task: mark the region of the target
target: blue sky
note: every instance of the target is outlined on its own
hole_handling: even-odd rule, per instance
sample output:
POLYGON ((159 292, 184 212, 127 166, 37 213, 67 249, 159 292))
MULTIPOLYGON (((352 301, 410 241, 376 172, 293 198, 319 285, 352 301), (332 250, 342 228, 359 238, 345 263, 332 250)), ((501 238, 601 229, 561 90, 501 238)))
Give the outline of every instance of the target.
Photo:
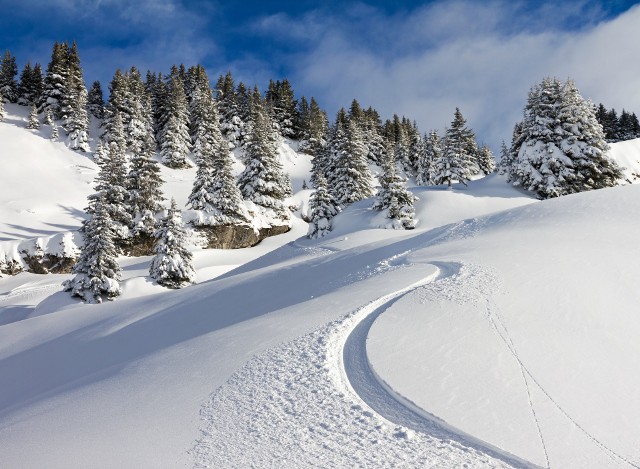
POLYGON ((87 83, 99 78, 105 89, 115 69, 133 66, 165 72, 173 63, 204 64, 213 82, 219 74, 231 70, 237 79, 265 88, 269 78, 290 78, 297 95, 314 95, 331 116, 355 97, 365 106, 373 105, 387 118, 394 112, 417 120, 421 130, 441 129, 450 121, 457 105, 481 138, 496 150, 501 139, 509 139, 513 123, 519 118, 529 87, 545 76, 572 77, 585 96, 608 105, 640 112, 640 98, 637 88, 640 67, 635 44, 640 43, 640 8, 630 1, 574 1, 552 2, 491 0, 483 2, 466 0, 419 2, 414 1, 316 2, 301 0, 295 2, 174 0, 0 0, 0 49, 10 49, 22 67, 27 60, 47 65, 54 40, 77 40, 87 83))

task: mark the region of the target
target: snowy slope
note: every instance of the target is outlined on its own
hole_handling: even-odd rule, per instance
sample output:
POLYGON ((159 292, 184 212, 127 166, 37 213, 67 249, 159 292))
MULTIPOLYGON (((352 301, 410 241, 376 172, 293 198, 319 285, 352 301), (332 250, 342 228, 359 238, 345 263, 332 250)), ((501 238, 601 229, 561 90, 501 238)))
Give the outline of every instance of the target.
MULTIPOLYGON (((336 231, 319 241, 305 239, 306 224, 296 217, 292 232, 265 240, 255 248, 231 251, 195 250, 199 284, 179 291, 166 291, 147 278, 148 258, 123 259, 123 297, 101 305, 84 305, 57 290, 67 275, 38 276, 26 273, 0 280, 0 467, 40 468, 101 467, 292 467, 639 467, 637 425, 640 412, 637 369, 639 322, 635 317, 638 248, 640 187, 632 186, 538 202, 493 176, 450 190, 416 187, 418 227, 415 231, 382 230, 369 200, 354 204, 335 220, 336 231)), ((89 173, 65 172, 65 165, 89 160, 22 128, 21 108, 9 106, 9 122, 0 123, 0 160, 27 144, 32 167, 44 153, 53 157, 46 175, 69 189, 80 180, 90 191, 89 173)), ((33 206, 49 207, 49 224, 64 220, 64 210, 55 211, 55 196, 39 187, 33 196, 19 180, 5 181, 5 175, 22 170, 12 166, 1 178, 2 226, 8 243, 46 234, 40 218, 23 215, 21 232, 9 232, 18 211, 33 206), (5 200, 23 201, 8 210, 5 200)), ((300 190, 310 168, 308 159, 283 145, 280 158, 293 175, 294 201, 304 207, 310 191, 300 190)), ((183 202, 191 187, 190 171, 164 170, 165 192, 183 202)), ((81 211, 87 192, 78 191, 68 202, 81 211)), ((58 229, 61 233, 81 222, 81 214, 58 229)), ((624 154, 633 155, 633 141, 624 154)))
POLYGON ((640 139, 632 139, 634 140, 625 141, 612 144, 608 155, 617 162, 620 166, 624 168, 623 174, 627 180, 633 183, 637 183, 640 179, 640 139))

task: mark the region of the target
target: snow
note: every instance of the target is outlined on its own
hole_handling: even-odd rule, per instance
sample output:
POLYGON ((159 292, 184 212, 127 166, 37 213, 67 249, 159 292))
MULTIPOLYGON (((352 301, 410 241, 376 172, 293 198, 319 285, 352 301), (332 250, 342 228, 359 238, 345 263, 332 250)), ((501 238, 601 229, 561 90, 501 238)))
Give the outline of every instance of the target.
MULTIPOLYGON (((370 199, 355 203, 334 219, 334 231, 319 240, 306 239, 307 224, 299 218, 308 208, 309 159, 284 142, 279 149, 280 160, 291 175, 294 194, 288 202, 299 207, 289 233, 266 239, 253 249, 207 250, 192 246, 198 284, 176 291, 160 287, 148 277, 149 257, 117 259, 123 268, 121 298, 98 305, 84 305, 59 289, 69 275, 21 274, 0 279, 0 467, 40 468, 99 467, 214 467, 540 467, 599 468, 640 466, 638 376, 640 321, 638 317, 640 186, 629 185, 540 202, 494 175, 454 187, 411 187, 416 197, 416 230, 384 230, 370 199)), ((50 243, 80 226, 95 167, 90 158, 24 129, 29 109, 7 104, 7 118, 0 125, 2 172, 0 176, 0 249, 16 250, 41 238, 50 243)), ((189 194, 195 171, 163 169, 165 193, 183 206, 189 194)), ((612 145, 612 156, 630 168, 640 152, 639 140, 612 145)))
POLYGON ((609 154, 623 169, 624 167, 623 174, 627 180, 633 183, 637 183, 640 178, 640 139, 634 139, 632 140, 619 142, 611 145, 611 149, 609 154))

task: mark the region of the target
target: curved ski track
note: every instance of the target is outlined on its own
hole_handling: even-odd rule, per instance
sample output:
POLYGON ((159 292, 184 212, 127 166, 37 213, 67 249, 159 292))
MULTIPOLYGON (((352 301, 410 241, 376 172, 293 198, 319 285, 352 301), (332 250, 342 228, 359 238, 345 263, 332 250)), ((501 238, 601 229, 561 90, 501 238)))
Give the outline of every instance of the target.
POLYGON ((352 389, 368 406, 385 419, 414 431, 424 433, 440 439, 456 441, 464 446, 474 448, 494 458, 499 459, 514 467, 527 468, 540 467, 534 464, 491 445, 464 432, 446 423, 437 417, 426 412, 392 390, 372 369, 367 356, 366 343, 369 332, 375 320, 398 300, 421 286, 455 275, 460 271, 461 264, 456 263, 430 262, 439 269, 436 278, 430 277, 409 287, 381 298, 360 312, 360 320, 343 340, 341 368, 352 389))

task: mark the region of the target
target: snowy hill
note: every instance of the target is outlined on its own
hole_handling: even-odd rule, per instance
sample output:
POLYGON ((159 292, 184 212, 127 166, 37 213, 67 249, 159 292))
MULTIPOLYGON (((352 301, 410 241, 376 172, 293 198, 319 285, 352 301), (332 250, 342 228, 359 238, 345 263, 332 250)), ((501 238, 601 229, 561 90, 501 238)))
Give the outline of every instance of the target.
MULTIPOLYGON (((454 189, 416 188, 418 227, 412 231, 381 230, 367 200, 354 204, 335 220, 335 231, 316 242, 304 238, 307 224, 295 217, 292 232, 265 240, 255 248, 229 251, 194 249, 199 284, 176 292, 160 288, 147 277, 149 258, 123 258, 123 295, 103 305, 83 305, 59 289, 67 275, 20 274, 0 281, 0 467, 40 468, 101 467, 541 467, 596 468, 640 466, 637 424, 640 414, 636 357, 640 356, 637 281, 639 277, 640 186, 632 185, 539 202, 505 183, 499 176, 491 176, 454 189)), ((80 226, 95 167, 90 159, 25 128, 26 109, 8 105, 8 120, 0 124, 0 159, 4 162, 0 185, 0 248, 58 235, 80 226)), ((307 203, 301 181, 308 180, 309 162, 285 145, 280 154, 293 177, 294 201, 307 203)), ((162 169, 166 192, 184 204, 193 172, 162 169)), ((614 157, 633 172, 640 152, 640 141, 612 144, 614 157)))

